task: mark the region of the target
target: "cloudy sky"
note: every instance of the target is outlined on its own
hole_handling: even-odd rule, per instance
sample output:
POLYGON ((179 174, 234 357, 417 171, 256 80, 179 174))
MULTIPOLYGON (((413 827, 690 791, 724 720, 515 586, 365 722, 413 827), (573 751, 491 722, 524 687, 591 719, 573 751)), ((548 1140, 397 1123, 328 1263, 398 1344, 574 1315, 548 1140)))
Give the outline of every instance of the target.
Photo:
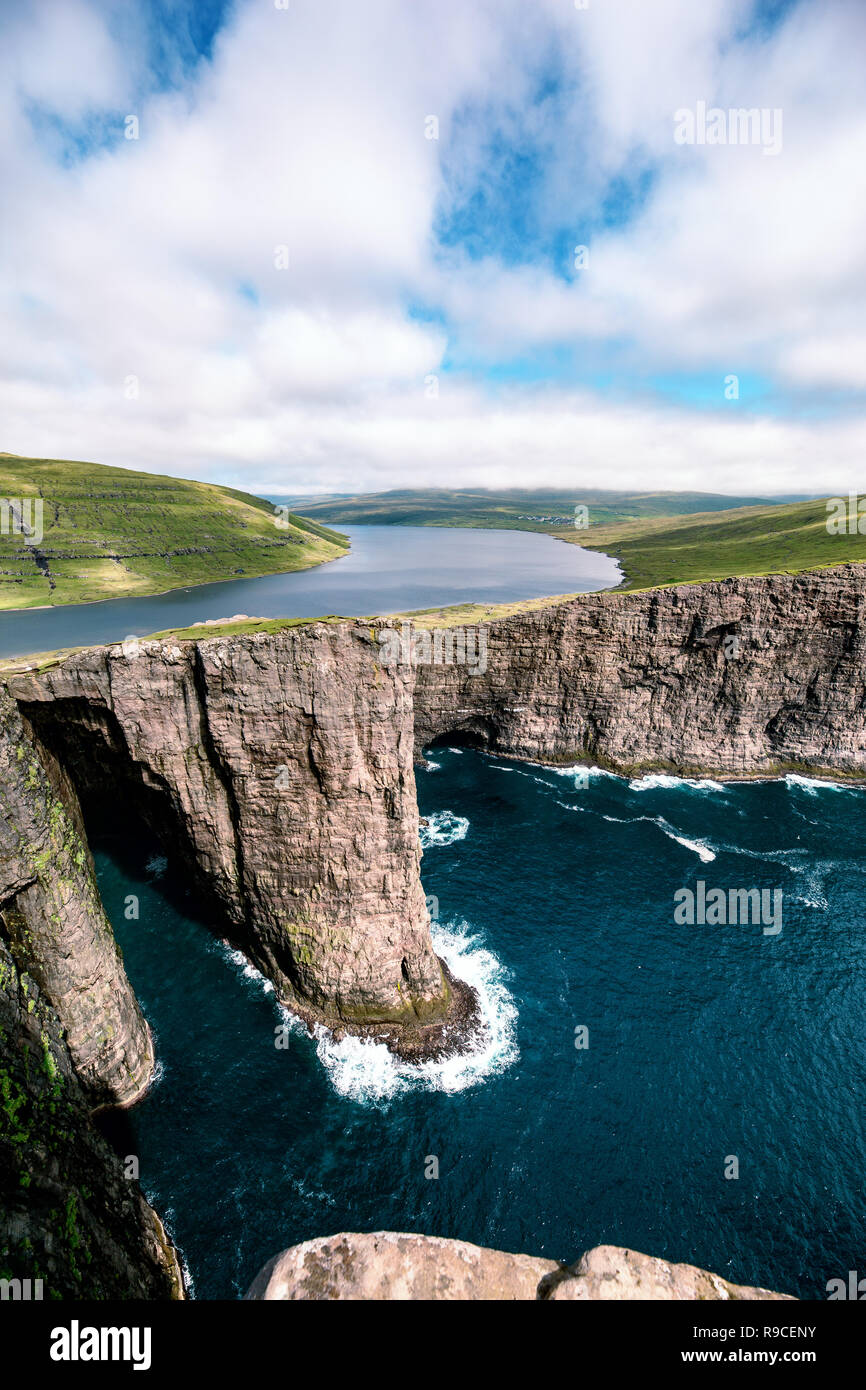
POLYGON ((323 492, 453 484, 694 488, 733 492, 836 491, 862 485, 866 380, 866 2, 859 0, 569 0, 0 0, 0 147, 4 212, 0 225, 0 449, 30 455, 82 458, 233 484, 261 492, 323 492), (752 143, 733 143, 732 107, 765 109, 767 126, 752 143), (700 103, 725 115, 717 143, 698 142, 700 103), (683 111, 695 113, 695 144, 678 141, 683 111))

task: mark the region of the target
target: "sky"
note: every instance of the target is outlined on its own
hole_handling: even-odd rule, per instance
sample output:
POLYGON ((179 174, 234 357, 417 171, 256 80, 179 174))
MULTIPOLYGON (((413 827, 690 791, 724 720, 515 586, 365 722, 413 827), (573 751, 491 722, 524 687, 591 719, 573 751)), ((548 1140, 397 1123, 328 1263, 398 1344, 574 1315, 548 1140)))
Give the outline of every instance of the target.
POLYGON ((414 486, 535 486, 705 490, 745 494, 846 492, 862 483, 866 374, 866 0, 275 0, 0 0, 0 305, 0 449, 29 456, 77 458, 229 484, 264 494, 355 492, 414 486), (739 109, 764 113, 752 127, 730 115, 739 109))

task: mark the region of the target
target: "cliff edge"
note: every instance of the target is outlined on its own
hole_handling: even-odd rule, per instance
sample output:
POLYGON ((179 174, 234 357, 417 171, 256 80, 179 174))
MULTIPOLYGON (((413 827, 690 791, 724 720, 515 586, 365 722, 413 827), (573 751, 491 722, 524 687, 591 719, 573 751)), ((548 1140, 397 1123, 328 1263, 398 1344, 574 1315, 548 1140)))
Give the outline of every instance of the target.
POLYGON ((450 976, 432 949, 429 916, 419 871, 418 815, 413 768, 412 672, 381 666, 375 631, 355 623, 314 623, 277 632, 182 643, 156 641, 90 649, 39 676, 14 680, 12 689, 40 744, 67 770, 87 812, 124 804, 137 812, 184 863, 217 930, 226 934, 275 985, 278 995, 307 1021, 380 1037, 408 1058, 436 1055, 474 1024, 474 993, 450 976))

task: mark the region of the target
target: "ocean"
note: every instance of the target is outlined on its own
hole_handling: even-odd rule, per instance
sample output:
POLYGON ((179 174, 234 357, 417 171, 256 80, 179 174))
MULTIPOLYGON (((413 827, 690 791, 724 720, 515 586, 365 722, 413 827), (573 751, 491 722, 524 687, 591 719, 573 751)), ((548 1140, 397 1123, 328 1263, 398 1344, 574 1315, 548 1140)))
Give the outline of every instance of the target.
POLYGON ((418 1068, 396 1062, 381 1045, 311 1036, 287 1018, 268 983, 210 930, 179 870, 145 837, 104 839, 95 844, 99 883, 132 980, 154 1032, 160 1070, 144 1102, 103 1122, 121 1153, 139 1156, 142 1184, 182 1252, 195 1298, 240 1298, 265 1260, 293 1243, 343 1230, 417 1231, 567 1261, 602 1241, 705 1267, 731 1280, 824 1299, 828 1280, 866 1269, 866 1065, 866 791, 797 777, 754 783, 693 782, 655 774, 628 781, 597 770, 551 769, 444 746, 418 774, 424 885, 435 913, 434 938, 440 954, 479 990, 489 1030, 478 1054, 418 1068))

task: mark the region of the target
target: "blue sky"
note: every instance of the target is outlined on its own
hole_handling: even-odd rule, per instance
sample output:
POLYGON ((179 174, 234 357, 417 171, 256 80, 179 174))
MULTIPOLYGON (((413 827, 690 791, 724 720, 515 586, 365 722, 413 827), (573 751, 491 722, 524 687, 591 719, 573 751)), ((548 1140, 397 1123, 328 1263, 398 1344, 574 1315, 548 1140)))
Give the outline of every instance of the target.
POLYGON ((0 372, 6 449, 149 467, 263 490, 324 491, 418 484, 594 484, 769 492, 854 486, 862 452, 866 367, 862 54, 866 8, 852 0, 595 0, 583 11, 566 0, 441 0, 431 7, 400 0, 288 0, 141 0, 134 7, 116 0, 39 1, 0 15, 0 156, 17 212, 0 230, 0 287, 9 324, 0 372), (673 137, 678 118, 700 106, 722 110, 723 141, 681 144, 673 137), (779 112, 778 140, 734 141, 732 107, 779 112))

